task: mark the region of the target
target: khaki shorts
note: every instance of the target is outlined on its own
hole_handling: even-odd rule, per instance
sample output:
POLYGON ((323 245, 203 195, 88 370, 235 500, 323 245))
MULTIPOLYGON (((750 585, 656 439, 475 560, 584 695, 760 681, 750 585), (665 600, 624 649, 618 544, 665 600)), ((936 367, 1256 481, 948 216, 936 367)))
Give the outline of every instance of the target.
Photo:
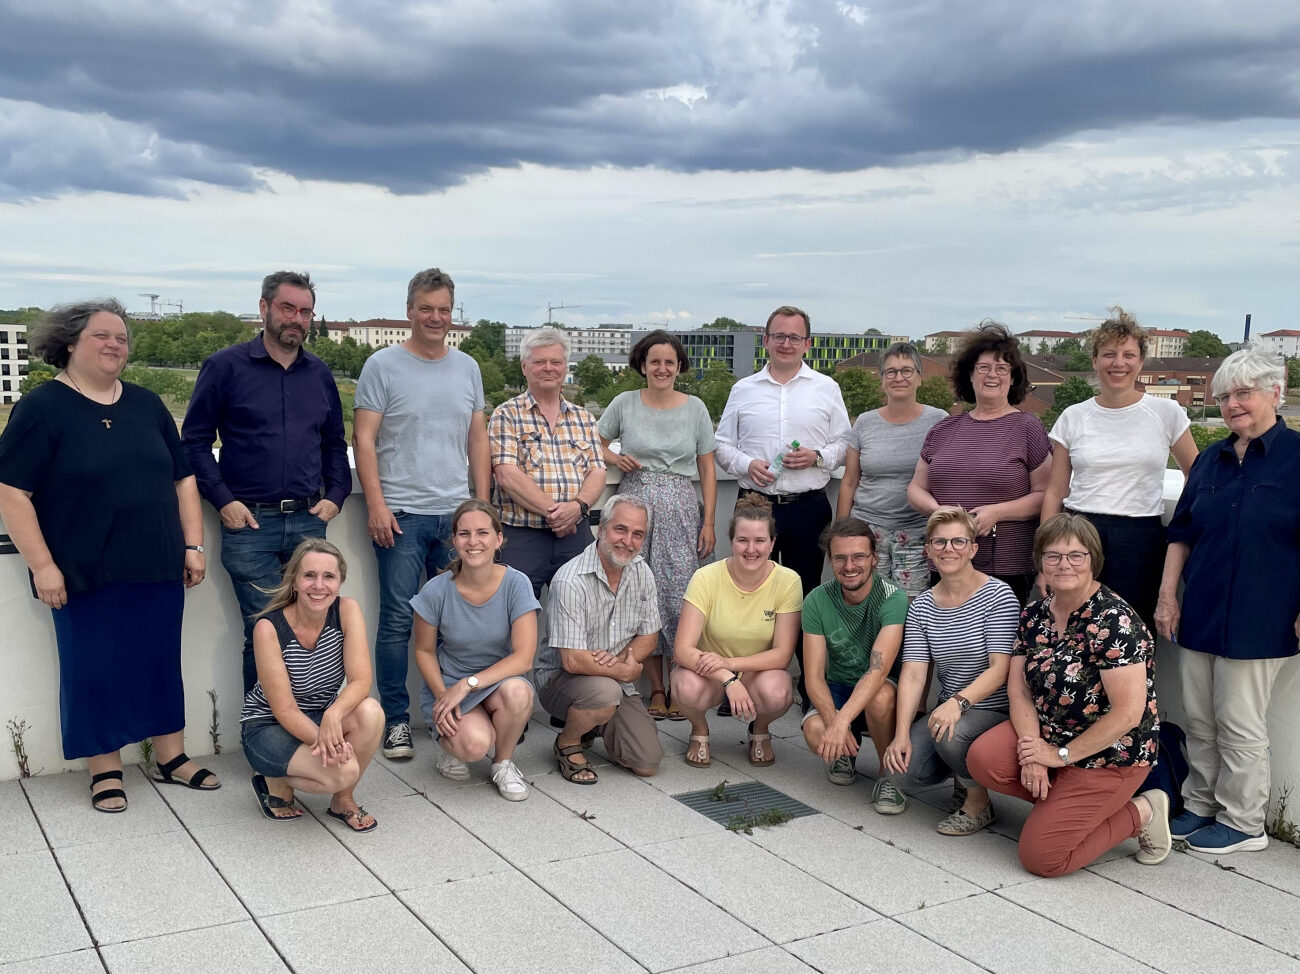
POLYGON ((655 771, 662 761, 664 752, 658 738, 656 725, 639 695, 625 695, 620 684, 610 677, 571 674, 561 671, 546 687, 539 689, 538 698, 548 712, 559 719, 566 719, 570 708, 582 710, 601 710, 613 706, 617 708, 608 722, 596 729, 602 737, 607 755, 615 764, 639 771, 655 771))

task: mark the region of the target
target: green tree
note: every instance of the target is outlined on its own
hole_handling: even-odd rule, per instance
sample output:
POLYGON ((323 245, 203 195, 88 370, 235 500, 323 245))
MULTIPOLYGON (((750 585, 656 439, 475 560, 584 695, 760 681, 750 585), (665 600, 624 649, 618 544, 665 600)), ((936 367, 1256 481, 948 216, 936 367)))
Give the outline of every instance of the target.
POLYGON ((592 354, 583 359, 574 367, 574 379, 588 399, 595 398, 600 390, 612 381, 612 376, 604 361, 598 355, 592 354))
POLYGON ((918 389, 917 396, 918 402, 948 411, 956 400, 950 381, 945 375, 933 375, 922 380, 918 389))
POLYGON ((1205 330, 1196 330, 1191 332, 1184 350, 1184 355, 1188 357, 1224 357, 1230 354, 1230 350, 1215 333, 1205 330))
POLYGON ((1300 387, 1300 358, 1293 357, 1286 360, 1287 380, 1287 386, 1292 389, 1300 387))
POLYGON ((831 377, 840 387, 850 419, 854 419, 862 413, 883 406, 884 396, 879 376, 873 371, 863 368, 849 368, 836 371, 831 377))
POLYGON ((491 395, 502 392, 505 387, 505 379, 500 368, 494 361, 490 360, 479 364, 483 387, 485 395, 491 395))
POLYGON ((1216 427, 1197 425, 1192 425, 1190 429, 1199 451, 1203 451, 1211 444, 1225 438, 1231 432, 1224 427, 1216 427))
POLYGON ((519 389, 525 388, 526 384, 526 379, 522 371, 520 357, 516 356, 509 359, 502 371, 504 376, 507 387, 519 389))
POLYGON ((1058 417, 1067 407, 1094 397, 1094 391, 1087 381, 1080 376, 1070 376, 1063 383, 1056 387, 1053 405, 1041 418, 1046 429, 1050 431, 1058 417))
POLYGON ((602 388, 596 395, 596 400, 602 407, 606 407, 619 393, 641 389, 646 387, 646 379, 635 370, 629 367, 622 370, 611 383, 602 388))
POLYGON ((722 316, 715 319, 704 327, 707 329, 713 330, 736 331, 740 331, 747 330, 748 326, 743 323, 728 317, 722 316))
POLYGON ((950 343, 947 336, 939 336, 931 340, 926 340, 926 348, 929 353, 937 355, 946 355, 950 353, 950 343))
POLYGON ((485 319, 479 319, 471 330, 471 334, 466 339, 466 343, 471 341, 485 349, 490 357, 494 357, 499 353, 504 354, 504 339, 506 324, 485 319))
POLYGON ((55 372, 54 368, 42 362, 32 360, 29 364, 29 374, 20 381, 18 389, 21 394, 26 394, 45 382, 54 378, 55 372))
POLYGON ((721 416, 731 389, 737 380, 721 359, 715 359, 710 362, 703 376, 698 382, 695 393, 705 404, 712 418, 716 422, 721 416))

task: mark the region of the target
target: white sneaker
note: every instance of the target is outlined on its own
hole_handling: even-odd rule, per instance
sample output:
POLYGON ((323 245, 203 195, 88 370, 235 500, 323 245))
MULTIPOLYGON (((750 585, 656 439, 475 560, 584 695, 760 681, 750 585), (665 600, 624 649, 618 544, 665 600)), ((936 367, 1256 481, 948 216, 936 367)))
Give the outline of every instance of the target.
POLYGON ((529 789, 521 773, 512 760, 507 760, 491 765, 491 778, 496 785, 502 797, 510 801, 522 801, 528 798, 529 789))
POLYGON ((456 757, 440 747, 437 763, 437 770, 442 776, 451 780, 460 781, 467 780, 470 776, 470 771, 468 766, 456 757))

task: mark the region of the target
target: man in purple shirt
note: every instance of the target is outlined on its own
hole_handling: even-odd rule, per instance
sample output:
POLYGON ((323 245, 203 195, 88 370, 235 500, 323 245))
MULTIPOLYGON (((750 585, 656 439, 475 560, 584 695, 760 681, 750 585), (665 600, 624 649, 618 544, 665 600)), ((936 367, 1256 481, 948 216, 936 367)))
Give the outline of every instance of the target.
POLYGON ((221 561, 231 577, 244 624, 243 675, 246 693, 257 680, 252 645, 252 616, 266 606, 267 591, 279 584, 283 567, 304 537, 321 537, 352 488, 340 398, 330 368, 302 347, 314 315, 315 290, 309 275, 282 270, 263 279, 259 310, 265 327, 260 335, 211 355, 202 365, 183 425, 182 439, 202 495, 218 510, 222 524, 221 561), (218 436, 221 444, 219 459, 213 460, 212 448, 218 436))

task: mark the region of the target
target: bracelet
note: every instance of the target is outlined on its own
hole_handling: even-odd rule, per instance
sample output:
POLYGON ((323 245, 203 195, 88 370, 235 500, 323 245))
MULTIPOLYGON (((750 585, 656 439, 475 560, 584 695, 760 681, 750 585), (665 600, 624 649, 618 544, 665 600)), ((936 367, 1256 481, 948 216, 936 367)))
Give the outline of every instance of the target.
POLYGON ((735 682, 737 682, 740 678, 739 674, 733 673, 733 676, 723 682, 721 686, 725 690, 730 685, 735 682))
POLYGON ((194 545, 190 545, 185 545, 185 550, 190 550, 195 551, 200 553, 204 553, 205 549, 202 544, 194 545))

